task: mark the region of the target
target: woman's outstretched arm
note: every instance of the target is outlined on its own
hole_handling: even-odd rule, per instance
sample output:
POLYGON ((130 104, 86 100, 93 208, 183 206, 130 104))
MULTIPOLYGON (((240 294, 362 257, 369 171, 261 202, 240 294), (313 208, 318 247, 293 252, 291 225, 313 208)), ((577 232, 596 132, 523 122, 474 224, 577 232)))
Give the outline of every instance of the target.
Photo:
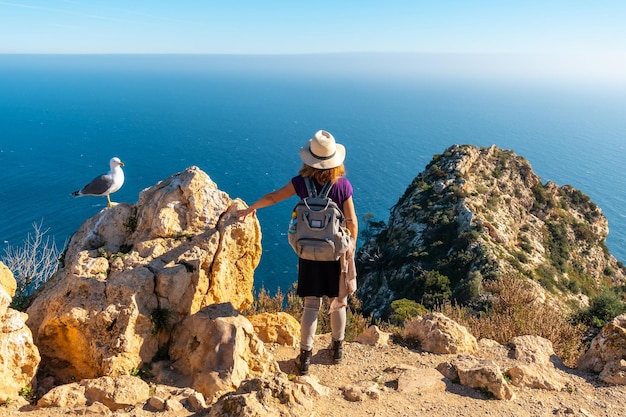
POLYGON ((288 198, 295 194, 295 190, 291 181, 289 181, 286 185, 279 189, 268 193, 263 196, 258 200, 246 209, 240 210, 237 213, 237 217, 240 219, 245 219, 247 215, 254 212, 258 209, 270 206, 288 198))

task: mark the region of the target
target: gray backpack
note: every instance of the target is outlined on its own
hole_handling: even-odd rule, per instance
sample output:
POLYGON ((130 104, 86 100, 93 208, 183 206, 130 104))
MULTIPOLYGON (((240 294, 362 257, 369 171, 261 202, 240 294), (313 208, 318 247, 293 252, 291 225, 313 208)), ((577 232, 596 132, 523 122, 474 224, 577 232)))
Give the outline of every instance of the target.
POLYGON ((304 198, 294 207, 288 233, 288 240, 298 257, 309 260, 322 261, 336 261, 348 249, 350 242, 349 232, 345 226, 346 222, 343 213, 336 204, 328 196, 333 184, 330 182, 326 183, 318 196, 314 185, 310 179, 304 178, 308 193, 308 197, 304 198))

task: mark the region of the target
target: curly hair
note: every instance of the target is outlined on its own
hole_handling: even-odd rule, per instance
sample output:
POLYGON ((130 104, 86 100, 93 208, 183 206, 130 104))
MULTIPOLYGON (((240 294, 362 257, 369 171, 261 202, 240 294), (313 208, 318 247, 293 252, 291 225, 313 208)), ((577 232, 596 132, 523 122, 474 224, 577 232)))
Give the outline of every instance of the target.
POLYGON ((317 169, 305 164, 304 163, 302 167, 299 172, 302 177, 306 177, 311 178, 320 184, 324 184, 328 182, 335 183, 339 178, 344 176, 346 172, 343 164, 337 167, 328 169, 317 169))

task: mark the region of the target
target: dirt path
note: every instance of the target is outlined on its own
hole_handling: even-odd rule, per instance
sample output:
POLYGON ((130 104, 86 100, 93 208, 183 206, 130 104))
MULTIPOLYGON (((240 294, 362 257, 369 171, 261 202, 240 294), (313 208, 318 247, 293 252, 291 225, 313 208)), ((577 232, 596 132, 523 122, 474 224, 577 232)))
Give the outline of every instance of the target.
MULTIPOLYGON (((626 417, 626 386, 607 386, 598 382, 597 376, 572 370, 560 371, 568 380, 567 389, 559 392, 536 389, 514 388, 516 398, 510 401, 491 399, 482 392, 447 381, 443 388, 416 392, 402 393, 397 390, 399 375, 408 367, 434 369, 439 363, 452 359, 455 355, 438 355, 419 352, 391 342, 386 347, 371 347, 354 342, 345 344, 343 363, 334 365, 326 348, 329 343, 329 335, 317 336, 310 371, 310 378, 319 382, 327 394, 313 398, 314 407, 310 417, 350 417, 354 416, 391 417, 418 416, 441 417, 465 417, 486 416, 503 417, 576 416, 587 417, 626 417), (345 387, 360 386, 374 387, 377 392, 377 400, 366 396, 362 401, 350 401, 346 399, 345 387)), ((90 410, 34 409, 29 406, 17 407, 0 407, 0 417, 10 416, 27 417, 52 417, 85 415, 141 417, 145 416, 178 417, 185 416, 200 417, 208 414, 183 411, 174 413, 153 413, 139 409, 111 413, 106 410, 96 409, 90 410)), ((276 345, 267 346, 278 362, 282 371, 288 374, 295 374, 296 369, 293 360, 298 354, 298 349, 276 345)))

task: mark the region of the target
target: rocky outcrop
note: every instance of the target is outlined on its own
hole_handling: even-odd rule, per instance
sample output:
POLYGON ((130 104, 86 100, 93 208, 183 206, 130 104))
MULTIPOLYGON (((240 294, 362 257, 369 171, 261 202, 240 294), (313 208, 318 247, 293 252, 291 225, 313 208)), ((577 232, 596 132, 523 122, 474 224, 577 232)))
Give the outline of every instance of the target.
POLYGON ((577 365, 579 369, 589 370, 600 374, 600 378, 606 383, 626 385, 626 314, 622 314, 606 324, 600 332, 593 340, 588 350, 579 359, 577 365))
POLYGON ((36 386, 36 375, 40 361, 39 351, 33 342, 32 333, 26 325, 27 315, 9 307, 15 292, 16 284, 12 273, 0 262, 0 273, 2 277, 0 285, 0 405, 18 398, 24 389, 33 390, 36 386))
POLYGON ((411 320, 406 322, 403 334, 404 339, 417 339, 423 351, 442 354, 459 353, 471 353, 477 350, 478 345, 475 337, 469 333, 467 329, 440 313, 432 313, 424 316, 418 316, 411 320))
POLYGON ((309 385, 305 383, 291 383, 285 374, 278 374, 272 378, 255 378, 242 384, 236 391, 225 395, 212 407, 208 415, 210 417, 223 417, 244 416, 248 417, 285 416, 295 417, 312 415, 312 397, 317 395, 316 391, 309 385))
POLYGON ((264 347, 263 343, 255 334, 252 324, 235 310, 230 303, 212 305, 204 308, 199 312, 188 317, 174 330, 169 353, 175 367, 184 374, 191 376, 191 387, 202 394, 211 402, 225 392, 233 391, 246 379, 271 375, 278 371, 278 364, 264 347))
POLYGON ((599 288, 616 286, 626 282, 623 267, 606 249, 605 242, 608 232, 608 223, 601 211, 586 195, 570 186, 559 186, 550 182, 543 184, 525 159, 495 146, 488 148, 455 145, 433 158, 424 171, 416 177, 393 208, 386 226, 364 244, 359 252, 357 262, 359 284, 357 293, 365 312, 381 318, 389 315, 391 301, 406 298, 430 307, 452 300, 457 303, 479 306, 488 299, 483 292, 482 282, 508 275, 529 278, 542 285, 537 288, 543 292, 543 299, 572 300, 584 306, 588 300, 582 293, 595 293, 599 288))
POLYGON ((121 204, 104 210, 84 223, 72 238, 64 258, 64 265, 40 290, 28 311, 28 324, 42 356, 42 367, 59 382, 66 383, 90 378, 124 375, 149 363, 169 346, 171 333, 184 319, 212 304, 228 302, 238 309, 246 308, 252 301, 253 272, 260 259, 260 229, 257 221, 251 217, 243 222, 237 221, 236 210, 244 205, 238 200, 232 200, 200 169, 192 167, 141 192, 137 204, 121 204))

